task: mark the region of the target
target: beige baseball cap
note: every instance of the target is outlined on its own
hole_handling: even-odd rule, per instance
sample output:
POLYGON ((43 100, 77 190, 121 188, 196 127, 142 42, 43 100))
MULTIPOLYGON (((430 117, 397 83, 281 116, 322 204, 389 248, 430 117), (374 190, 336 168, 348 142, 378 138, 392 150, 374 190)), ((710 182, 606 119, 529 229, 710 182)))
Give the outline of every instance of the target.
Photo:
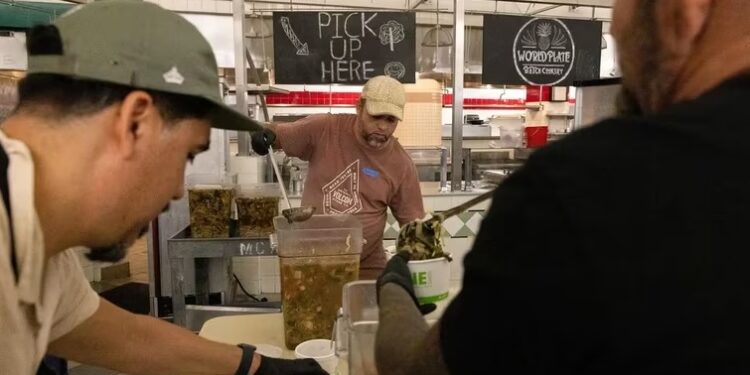
POLYGON ((377 76, 372 78, 364 85, 361 97, 365 100, 365 108, 370 116, 391 115, 403 121, 403 114, 405 103, 405 93, 403 85, 398 81, 388 76, 377 76))

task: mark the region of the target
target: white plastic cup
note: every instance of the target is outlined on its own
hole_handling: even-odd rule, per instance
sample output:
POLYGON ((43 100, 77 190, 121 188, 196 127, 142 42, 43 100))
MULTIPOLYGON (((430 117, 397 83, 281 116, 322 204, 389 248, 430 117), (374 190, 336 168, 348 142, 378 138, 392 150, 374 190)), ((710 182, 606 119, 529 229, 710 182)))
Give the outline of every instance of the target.
POLYGON ((450 281, 450 264, 447 258, 441 258, 422 260, 411 260, 407 264, 411 273, 413 287, 417 298, 421 304, 434 303, 444 300, 449 297, 450 281))
POLYGON ((326 371, 330 374, 334 374, 338 363, 338 359, 335 355, 335 344, 333 341, 325 339, 311 339, 303 342, 296 346, 295 351, 295 357, 299 359, 306 358, 312 358, 326 371))

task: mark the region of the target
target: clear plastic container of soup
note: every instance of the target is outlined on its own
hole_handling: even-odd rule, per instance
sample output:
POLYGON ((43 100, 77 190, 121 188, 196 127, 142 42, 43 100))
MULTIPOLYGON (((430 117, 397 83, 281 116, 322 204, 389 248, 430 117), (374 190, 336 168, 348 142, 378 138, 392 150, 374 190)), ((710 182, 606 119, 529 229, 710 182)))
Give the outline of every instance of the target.
POLYGON ((277 184, 271 183, 266 184, 243 185, 238 190, 236 200, 239 225, 239 235, 243 237, 266 237, 275 232, 273 219, 279 215, 279 204, 281 193, 277 184))
POLYGON ((208 174, 196 174, 187 176, 191 234, 192 238, 226 238, 230 236, 230 222, 235 189, 234 176, 223 176, 208 174))
POLYGON ((304 222, 289 224, 285 218, 279 217, 274 218, 280 262, 282 305, 285 343, 288 349, 292 349, 302 342, 312 339, 330 339, 338 310, 341 306, 343 286, 349 282, 357 280, 359 275, 359 263, 362 246, 362 226, 356 218, 350 215, 315 215, 310 219, 304 222))

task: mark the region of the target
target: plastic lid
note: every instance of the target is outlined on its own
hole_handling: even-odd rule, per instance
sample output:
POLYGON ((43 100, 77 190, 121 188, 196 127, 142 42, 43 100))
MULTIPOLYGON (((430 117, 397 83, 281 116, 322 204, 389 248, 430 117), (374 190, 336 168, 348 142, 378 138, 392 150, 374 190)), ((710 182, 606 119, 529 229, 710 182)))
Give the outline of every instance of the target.
POLYGON ((257 184, 243 184, 239 186, 238 191, 238 196, 241 197, 253 198, 258 197, 281 197, 281 191, 279 185, 275 183, 261 183, 257 184))
POLYGON ((234 188, 236 185, 236 175, 234 174, 227 175, 211 174, 191 174, 186 176, 186 184, 189 189, 221 189, 234 188))

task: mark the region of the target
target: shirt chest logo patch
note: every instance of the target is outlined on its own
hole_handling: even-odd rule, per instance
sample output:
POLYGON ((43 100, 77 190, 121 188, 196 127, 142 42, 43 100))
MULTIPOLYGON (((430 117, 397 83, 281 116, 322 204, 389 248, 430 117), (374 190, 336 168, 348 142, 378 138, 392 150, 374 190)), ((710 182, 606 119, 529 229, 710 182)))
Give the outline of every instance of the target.
POLYGON ((380 176, 380 173, 376 170, 368 167, 364 167, 363 169, 362 167, 362 172, 366 175, 370 177, 376 178, 380 176))
POLYGON ((362 202, 359 196, 359 170, 360 162, 357 160, 348 166, 332 180, 323 187, 324 214, 353 214, 362 211, 362 202))

